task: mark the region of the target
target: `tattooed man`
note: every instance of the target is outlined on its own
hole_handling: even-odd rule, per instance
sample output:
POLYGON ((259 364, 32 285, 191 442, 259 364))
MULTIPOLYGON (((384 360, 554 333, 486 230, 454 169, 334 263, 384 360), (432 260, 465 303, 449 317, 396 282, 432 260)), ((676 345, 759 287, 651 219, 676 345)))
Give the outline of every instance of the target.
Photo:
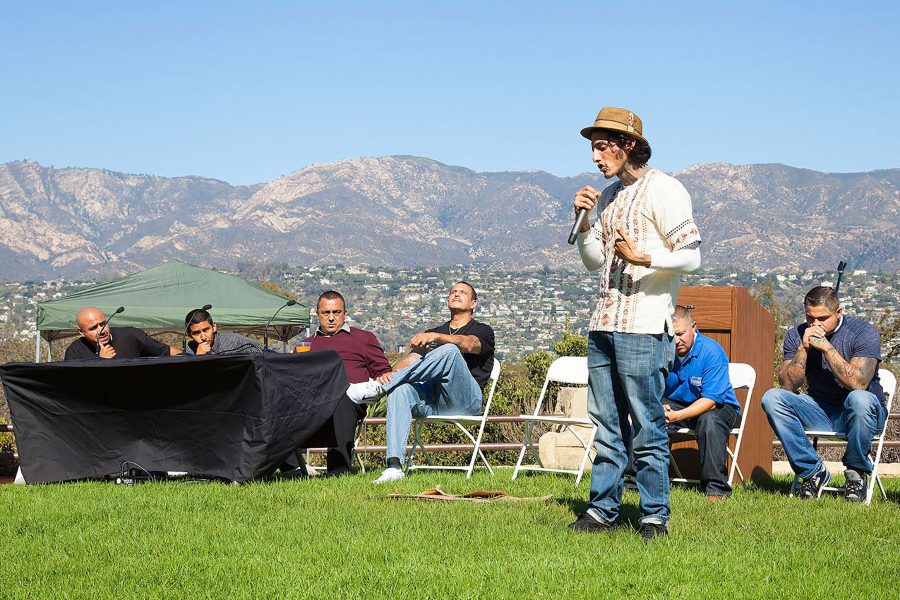
POLYGON ((847 435, 848 444, 843 459, 846 479, 845 498, 855 502, 863 501, 873 465, 868 456, 873 436, 885 426, 887 415, 883 391, 877 375, 881 354, 879 333, 872 324, 843 314, 837 294, 832 287, 819 286, 812 289, 804 299, 806 322, 790 329, 783 343, 784 360, 779 375, 780 388, 770 389, 763 397, 762 404, 772 428, 780 440, 792 468, 801 480, 799 498, 818 498, 831 476, 803 430, 835 431, 847 435), (805 383, 806 393, 796 393, 805 383))

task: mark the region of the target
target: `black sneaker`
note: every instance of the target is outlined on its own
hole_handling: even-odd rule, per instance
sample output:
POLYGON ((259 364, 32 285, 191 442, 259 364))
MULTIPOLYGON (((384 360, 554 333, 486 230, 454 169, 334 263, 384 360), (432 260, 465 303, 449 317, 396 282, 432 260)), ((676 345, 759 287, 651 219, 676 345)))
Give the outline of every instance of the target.
POLYGON ((352 470, 347 468, 341 468, 328 470, 323 474, 318 477, 325 478, 334 478, 341 477, 352 474, 352 470))
POLYGON ((859 503, 864 501, 866 497, 868 474, 847 470, 845 476, 849 474, 846 478, 846 485, 844 491, 844 498, 850 502, 859 503))
POLYGON ((585 512, 578 516, 577 520, 567 526, 574 531, 583 532, 614 532, 618 526, 616 523, 608 523, 602 522, 592 517, 589 513, 585 512))
POLYGON ((802 499, 807 499, 818 498, 821 494, 822 490, 830 480, 831 475, 827 468, 823 466, 819 472, 812 476, 802 480, 799 487, 798 497, 802 499))
POLYGON ((310 476, 305 467, 306 466, 301 466, 294 469, 283 471, 276 475, 276 479, 281 481, 304 480, 310 479, 310 476))
POLYGON ((657 537, 667 536, 668 534, 667 526, 665 524, 649 522, 641 524, 639 532, 644 542, 646 543, 657 537))

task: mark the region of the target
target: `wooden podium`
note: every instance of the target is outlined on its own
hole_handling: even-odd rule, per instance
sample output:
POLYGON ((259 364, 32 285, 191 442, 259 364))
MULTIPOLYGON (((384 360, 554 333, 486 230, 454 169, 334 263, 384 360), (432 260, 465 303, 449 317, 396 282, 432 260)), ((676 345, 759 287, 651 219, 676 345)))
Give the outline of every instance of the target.
MULTIPOLYGON (((751 298, 747 288, 726 286, 685 286, 680 289, 677 304, 696 306, 691 312, 700 333, 718 342, 724 349, 730 362, 748 363, 756 370, 756 381, 738 460, 738 464, 745 478, 755 480, 766 479, 771 477, 773 434, 761 406, 762 395, 773 386, 774 372, 774 319, 761 305, 751 298)), ((690 478, 699 478, 699 463, 695 440, 672 443, 672 451, 683 474, 690 478)), ((742 407, 746 404, 746 391, 740 390, 735 392, 742 407)), ((729 444, 733 450, 735 439, 732 435, 729 444)), ((741 481, 735 473, 735 485, 741 481)))

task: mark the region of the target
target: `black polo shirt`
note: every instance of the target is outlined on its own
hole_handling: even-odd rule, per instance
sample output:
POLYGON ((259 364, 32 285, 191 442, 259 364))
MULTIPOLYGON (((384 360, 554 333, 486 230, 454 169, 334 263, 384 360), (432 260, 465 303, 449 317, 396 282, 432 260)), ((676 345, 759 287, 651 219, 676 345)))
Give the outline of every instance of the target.
MULTIPOLYGON (((162 356, 170 356, 170 346, 153 338, 141 329, 130 327, 109 328, 112 336, 111 344, 116 351, 116 359, 162 356)), ((96 347, 88 342, 86 338, 81 337, 68 346, 66 350, 64 360, 75 360, 97 357, 96 347)))

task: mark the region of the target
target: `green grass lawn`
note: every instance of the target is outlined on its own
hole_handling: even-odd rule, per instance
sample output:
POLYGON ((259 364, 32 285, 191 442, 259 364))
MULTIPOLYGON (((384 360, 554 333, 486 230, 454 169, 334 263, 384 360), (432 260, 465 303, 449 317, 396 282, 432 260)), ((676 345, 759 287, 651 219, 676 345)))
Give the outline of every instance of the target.
MULTIPOLYGON (((897 597, 900 543, 900 481, 888 479, 889 501, 876 498, 870 507, 849 504, 835 496, 807 502, 786 498, 787 479, 775 481, 770 488, 739 488, 729 502, 709 503, 696 489, 676 488, 672 494, 673 517, 669 537, 645 545, 630 524, 614 534, 576 534, 565 528, 584 507, 588 476, 576 490, 571 477, 539 474, 510 481, 510 470, 501 469, 495 478, 480 473, 468 482, 460 473, 417 473, 391 486, 371 486, 372 473, 333 479, 236 486, 194 483, 147 484, 129 487, 103 483, 0 487, 2 566, 1 597, 224 597, 402 598, 783 597, 897 597), (443 503, 384 499, 388 492, 416 493, 437 484, 449 493, 499 489, 518 496, 553 495, 549 502, 443 503)), ((622 510, 626 523, 638 517, 636 493, 627 493, 622 510)))

